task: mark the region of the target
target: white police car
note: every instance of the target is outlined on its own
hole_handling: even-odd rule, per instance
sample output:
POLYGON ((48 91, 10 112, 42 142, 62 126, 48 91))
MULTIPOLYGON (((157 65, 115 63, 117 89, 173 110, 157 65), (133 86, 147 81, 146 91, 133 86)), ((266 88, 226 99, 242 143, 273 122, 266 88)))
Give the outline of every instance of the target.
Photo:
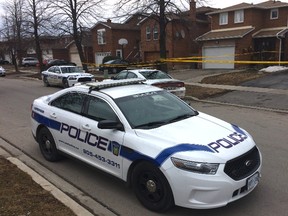
POLYGON ((65 88, 70 87, 80 82, 80 83, 85 82, 90 82, 95 80, 93 75, 88 73, 84 73, 82 69, 80 67, 69 65, 64 65, 62 66, 53 66, 49 68, 41 73, 43 82, 45 87, 46 86, 55 85, 62 86, 65 88))
POLYGON ((62 152, 118 177, 131 185, 139 201, 147 208, 154 211, 165 211, 175 204, 183 207, 204 209, 223 206, 246 195, 255 188, 259 180, 262 160, 261 155, 252 138, 246 131, 236 126, 195 110, 176 96, 162 89, 139 83, 142 80, 132 79, 131 80, 91 83, 76 86, 37 99, 33 102, 31 119, 33 135, 39 144, 43 156, 49 161, 58 161, 61 157, 62 152))

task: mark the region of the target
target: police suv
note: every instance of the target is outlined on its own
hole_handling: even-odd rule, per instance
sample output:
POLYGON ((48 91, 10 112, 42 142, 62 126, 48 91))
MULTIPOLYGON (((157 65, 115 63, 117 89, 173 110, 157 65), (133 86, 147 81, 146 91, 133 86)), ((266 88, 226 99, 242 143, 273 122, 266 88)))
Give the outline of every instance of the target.
POLYGON ((70 87, 76 84, 76 83, 89 82, 94 81, 94 77, 92 74, 88 73, 84 73, 83 71, 84 70, 79 67, 71 65, 64 65, 60 66, 52 66, 45 71, 41 71, 43 72, 41 73, 44 86, 56 85, 61 86, 65 88, 70 87))
POLYGON ((223 206, 244 196, 251 192, 259 182, 262 159, 260 151, 247 131, 239 127, 195 110, 179 98, 165 90, 153 86, 142 84, 146 80, 131 79, 125 80, 88 83, 61 90, 51 95, 40 97, 33 102, 31 119, 32 123, 32 132, 45 159, 49 161, 57 161, 64 154, 74 157, 115 176, 127 182, 133 189, 140 202, 147 208, 154 211, 165 211, 174 205, 191 208, 205 209, 223 206))

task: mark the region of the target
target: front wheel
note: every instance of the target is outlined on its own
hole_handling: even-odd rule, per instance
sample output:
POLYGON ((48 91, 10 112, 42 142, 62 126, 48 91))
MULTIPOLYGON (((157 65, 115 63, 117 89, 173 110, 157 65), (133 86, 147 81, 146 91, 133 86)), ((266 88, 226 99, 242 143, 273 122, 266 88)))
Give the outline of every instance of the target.
POLYGON ((45 87, 49 87, 50 85, 48 81, 46 76, 44 76, 43 79, 43 83, 45 87))
POLYGON ((63 86, 63 88, 68 88, 69 86, 69 84, 67 78, 64 78, 62 82, 63 86))
POLYGON ((45 128, 40 129, 40 130, 37 137, 39 139, 37 139, 39 144, 40 150, 45 159, 49 161, 54 162, 59 160, 62 158, 60 154, 59 154, 55 144, 55 142, 51 133, 48 129, 44 127, 45 128))
POLYGON ((148 162, 142 162, 135 167, 132 174, 132 186, 135 193, 137 197, 142 204, 143 205, 150 210, 158 212, 162 212, 166 211, 174 205, 174 200, 171 188, 166 178, 158 168, 152 164, 148 162))

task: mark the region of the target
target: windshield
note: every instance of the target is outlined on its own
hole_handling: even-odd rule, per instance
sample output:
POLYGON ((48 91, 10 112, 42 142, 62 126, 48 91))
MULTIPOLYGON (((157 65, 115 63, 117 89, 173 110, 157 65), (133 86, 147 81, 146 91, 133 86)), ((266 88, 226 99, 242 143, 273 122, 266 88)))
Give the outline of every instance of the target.
POLYGON ((140 71, 141 74, 147 79, 171 79, 171 77, 166 73, 161 71, 155 70, 157 71, 153 70, 151 71, 140 71))
POLYGON ((189 118, 198 114, 198 112, 194 110, 188 105, 183 101, 176 96, 168 92, 164 91, 154 91, 156 92, 151 92, 129 96, 117 99, 115 101, 123 113, 130 124, 132 128, 150 129, 153 128, 168 124, 188 118, 189 118))
POLYGON ((63 67, 61 68, 62 72, 63 73, 83 73, 83 70, 79 67, 63 67))

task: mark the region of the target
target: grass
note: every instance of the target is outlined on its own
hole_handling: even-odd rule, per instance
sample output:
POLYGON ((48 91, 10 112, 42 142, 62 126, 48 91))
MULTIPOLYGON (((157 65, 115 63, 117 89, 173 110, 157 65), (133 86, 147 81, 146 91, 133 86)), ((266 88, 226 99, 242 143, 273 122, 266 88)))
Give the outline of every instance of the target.
POLYGON ((68 215, 70 216, 75 215, 71 210, 60 202, 49 192, 45 190, 35 182, 30 176, 19 169, 13 164, 9 161, 2 157, 0 157, 0 215, 33 215, 52 216, 59 215, 63 216, 68 215))

